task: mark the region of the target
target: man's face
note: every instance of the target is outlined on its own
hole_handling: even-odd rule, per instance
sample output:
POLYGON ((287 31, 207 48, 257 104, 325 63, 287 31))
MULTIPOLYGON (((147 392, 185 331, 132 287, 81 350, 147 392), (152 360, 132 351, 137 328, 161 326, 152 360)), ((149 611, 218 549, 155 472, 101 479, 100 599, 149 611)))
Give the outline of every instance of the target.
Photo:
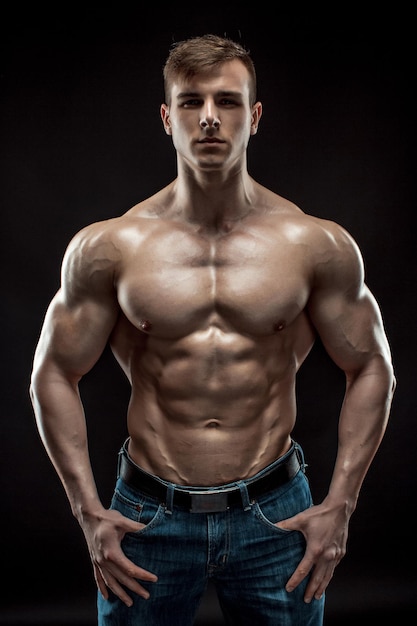
POLYGON ((256 133, 261 111, 260 102, 251 107, 249 97, 249 74, 244 65, 238 60, 233 60, 209 71, 195 76, 191 80, 174 82, 171 89, 171 106, 162 105, 161 114, 166 132, 172 135, 174 145, 180 158, 184 159, 190 166, 206 170, 220 169, 235 164, 245 154, 250 135, 256 133))

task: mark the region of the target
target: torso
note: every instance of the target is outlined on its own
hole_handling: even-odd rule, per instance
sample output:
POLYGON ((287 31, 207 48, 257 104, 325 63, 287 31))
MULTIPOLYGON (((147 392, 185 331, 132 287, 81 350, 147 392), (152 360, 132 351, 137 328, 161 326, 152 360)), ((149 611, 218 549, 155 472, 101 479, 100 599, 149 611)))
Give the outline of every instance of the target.
POLYGON ((143 468, 173 482, 196 485, 215 485, 251 476, 288 450, 295 419, 295 374, 314 343, 314 333, 306 312, 311 280, 308 240, 308 219, 289 203, 274 211, 251 215, 221 232, 200 232, 194 225, 171 219, 144 217, 133 210, 120 219, 115 232, 121 258, 117 274, 117 295, 121 313, 111 338, 112 350, 133 385, 128 417, 131 456, 143 468))

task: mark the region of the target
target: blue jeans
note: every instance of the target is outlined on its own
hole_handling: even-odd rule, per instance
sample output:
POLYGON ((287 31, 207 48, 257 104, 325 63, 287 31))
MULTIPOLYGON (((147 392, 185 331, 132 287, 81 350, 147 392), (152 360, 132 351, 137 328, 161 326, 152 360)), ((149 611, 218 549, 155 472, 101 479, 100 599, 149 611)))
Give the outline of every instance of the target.
MULTIPOLYGON (((178 506, 169 507, 129 486, 119 477, 117 481, 111 507, 130 519, 146 524, 143 530, 125 535, 122 544, 123 551, 130 560, 158 576, 158 583, 139 582, 151 593, 149 600, 134 595, 134 605, 128 609, 112 592, 106 601, 98 593, 98 626, 191 626, 209 579, 213 581, 226 624, 236 626, 319 626, 323 625, 324 597, 306 604, 303 600, 307 579, 289 594, 284 586, 304 555, 305 541, 301 532, 281 530, 274 524, 312 506, 311 494, 304 468, 304 458, 300 445, 296 444, 303 468, 288 482, 253 501, 249 501, 244 480, 238 483, 242 493, 242 506, 231 506, 227 511, 212 513, 195 513, 178 506)), ((282 461, 286 455, 260 472, 259 477, 282 461)), ((168 491, 172 484, 166 482, 168 491)))

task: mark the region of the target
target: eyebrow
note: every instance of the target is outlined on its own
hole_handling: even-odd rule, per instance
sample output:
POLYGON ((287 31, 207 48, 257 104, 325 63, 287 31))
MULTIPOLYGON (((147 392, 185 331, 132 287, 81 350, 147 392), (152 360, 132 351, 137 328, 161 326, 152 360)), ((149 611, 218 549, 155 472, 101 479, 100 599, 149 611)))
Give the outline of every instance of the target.
MULTIPOLYGON (((235 91, 226 90, 222 90, 218 92, 217 91, 216 96, 220 96, 224 97, 225 96, 238 98, 242 97, 242 96, 241 92, 235 91)), ((190 91, 185 91, 177 94, 177 99, 187 98, 194 97, 192 98, 201 97, 201 93, 200 92, 190 91)))

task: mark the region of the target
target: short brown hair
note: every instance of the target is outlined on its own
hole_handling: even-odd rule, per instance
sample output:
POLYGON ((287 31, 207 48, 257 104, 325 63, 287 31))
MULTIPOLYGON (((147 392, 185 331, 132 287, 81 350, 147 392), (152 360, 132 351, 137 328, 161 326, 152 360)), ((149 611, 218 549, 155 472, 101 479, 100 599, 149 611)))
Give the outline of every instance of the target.
POLYGON ((249 52, 244 46, 228 38, 210 34, 194 37, 173 44, 163 69, 165 96, 166 103, 169 104, 171 87, 176 78, 188 79, 201 72, 207 71, 211 68, 236 59, 240 60, 248 70, 250 79, 250 92, 251 106, 256 102, 256 74, 254 64, 249 52))

